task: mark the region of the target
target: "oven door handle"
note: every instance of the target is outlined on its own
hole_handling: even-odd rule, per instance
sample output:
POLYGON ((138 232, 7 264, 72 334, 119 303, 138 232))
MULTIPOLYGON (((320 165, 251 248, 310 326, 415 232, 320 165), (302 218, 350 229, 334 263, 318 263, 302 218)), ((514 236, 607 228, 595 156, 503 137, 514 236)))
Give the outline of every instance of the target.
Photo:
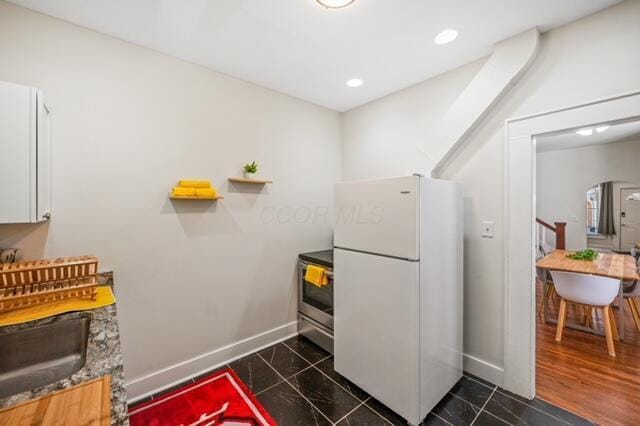
MULTIPOLYGON (((325 274, 329 279, 333 279, 334 278, 334 274, 333 271, 325 268, 325 274)), ((304 274, 306 271, 307 266, 311 264, 310 263, 302 262, 300 262, 301 268, 301 272, 304 274)))

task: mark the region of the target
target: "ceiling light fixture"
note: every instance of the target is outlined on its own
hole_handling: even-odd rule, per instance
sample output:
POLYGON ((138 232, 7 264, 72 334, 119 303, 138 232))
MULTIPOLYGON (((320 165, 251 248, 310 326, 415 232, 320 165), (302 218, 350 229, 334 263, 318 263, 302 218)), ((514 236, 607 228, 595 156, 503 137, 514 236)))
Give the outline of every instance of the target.
POLYGON ((579 135, 584 136, 591 136, 593 133, 593 129, 589 128, 585 128, 587 129, 581 129, 575 132, 579 135))
POLYGON ((597 133, 601 133, 607 130, 610 126, 608 125, 604 125, 602 126, 596 127, 596 131, 597 133))
POLYGON ((334 9, 343 8, 352 4, 355 0, 316 0, 316 2, 326 8, 330 9, 334 9))
POLYGON ((457 38, 458 34, 457 30, 451 29, 446 29, 442 31, 434 38, 435 43, 439 45, 443 45, 449 43, 453 41, 457 38))
POLYGON ((349 80, 346 83, 347 86, 353 88, 359 87, 363 85, 363 80, 358 78, 353 78, 349 80))

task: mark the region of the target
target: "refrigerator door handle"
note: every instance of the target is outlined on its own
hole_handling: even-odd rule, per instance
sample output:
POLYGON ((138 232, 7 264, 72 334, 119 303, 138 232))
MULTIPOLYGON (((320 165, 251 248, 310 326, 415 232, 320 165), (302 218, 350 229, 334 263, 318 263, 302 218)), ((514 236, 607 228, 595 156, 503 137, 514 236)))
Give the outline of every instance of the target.
POLYGON ((389 255, 371 252, 359 250, 351 249, 343 247, 338 246, 334 246, 334 249, 338 249, 352 252, 377 256, 393 259, 411 262, 419 262, 420 260, 419 258, 415 259, 400 257, 389 255))

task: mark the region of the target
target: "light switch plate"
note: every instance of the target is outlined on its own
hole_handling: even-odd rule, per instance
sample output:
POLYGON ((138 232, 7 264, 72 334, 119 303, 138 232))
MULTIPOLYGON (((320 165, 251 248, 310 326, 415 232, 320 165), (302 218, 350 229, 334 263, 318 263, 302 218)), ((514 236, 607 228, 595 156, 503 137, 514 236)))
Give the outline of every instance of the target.
POLYGON ((494 237, 495 229, 495 223, 492 221, 483 221, 481 225, 481 236, 484 238, 492 238, 494 237))

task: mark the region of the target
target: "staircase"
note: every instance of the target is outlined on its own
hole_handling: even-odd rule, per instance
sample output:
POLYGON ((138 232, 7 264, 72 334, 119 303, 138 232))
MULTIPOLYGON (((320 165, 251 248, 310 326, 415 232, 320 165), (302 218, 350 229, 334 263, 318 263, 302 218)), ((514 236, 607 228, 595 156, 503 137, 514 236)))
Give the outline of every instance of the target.
POLYGON ((542 257, 550 252, 554 249, 566 250, 566 222, 554 222, 554 226, 548 223, 539 218, 536 218, 536 246, 538 250, 538 256, 542 257))

